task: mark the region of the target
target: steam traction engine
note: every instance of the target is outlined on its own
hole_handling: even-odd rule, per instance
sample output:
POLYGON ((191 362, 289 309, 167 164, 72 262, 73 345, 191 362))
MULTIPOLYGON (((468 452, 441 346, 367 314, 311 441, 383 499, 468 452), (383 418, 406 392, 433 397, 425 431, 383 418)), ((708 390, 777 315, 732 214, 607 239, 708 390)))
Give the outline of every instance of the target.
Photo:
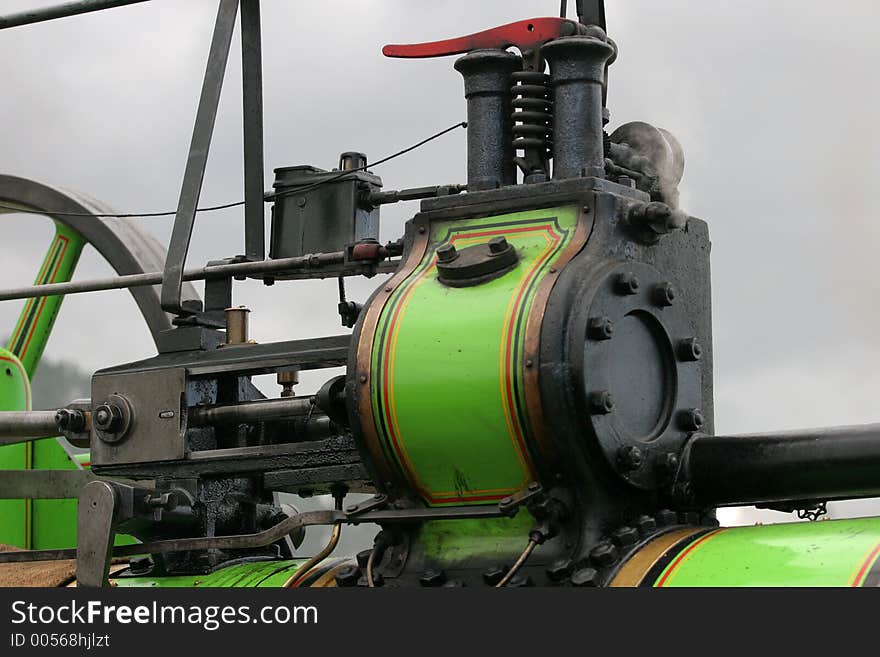
MULTIPOLYGON (((61 434, 73 445, 90 448, 90 469, 77 470, 76 543, 0 554, 5 563, 75 559, 79 585, 157 586, 405 586, 876 585, 880 519, 721 529, 713 509, 743 503, 809 511, 825 500, 880 494, 877 426, 773 435, 725 437, 714 436, 709 241, 706 224, 677 207, 684 157, 675 137, 646 123, 632 123, 607 133, 607 69, 617 56, 617 45, 607 37, 601 4, 579 3, 579 20, 537 17, 450 41, 384 48, 387 56, 409 58, 461 55, 454 67, 463 76, 468 113, 468 185, 385 192, 361 153, 344 153, 333 172, 305 166, 275 170, 269 259, 263 258, 262 174, 249 167, 245 256, 214 262, 195 273, 182 270, 198 198, 199 172, 188 170, 162 275, 137 282, 143 308, 162 308, 174 321, 156 330, 157 357, 96 372, 90 396, 54 413, 12 412, 0 415, 0 429, 10 443, 61 434), (262 345, 247 340, 248 311, 233 306, 232 279, 247 276, 274 281, 338 276, 392 274, 362 306, 342 298, 338 307, 352 334, 262 345), (401 240, 383 245, 377 239, 381 204, 422 199, 401 240), (374 544, 352 559, 331 556, 344 525, 379 524, 374 544), (347 374, 329 379, 316 395, 296 396, 298 372, 343 366, 347 374), (333 496, 334 508, 300 513, 277 502, 277 493, 333 496), (334 527, 328 546, 308 559, 297 553, 303 531, 315 524, 334 527), (268 399, 252 383, 251 376, 276 373, 282 395, 268 399), (205 279, 202 301, 182 282, 205 279), (373 496, 352 505, 346 495, 367 492, 373 496), (111 568, 111 557, 132 559, 111 568)), ((49 470, 2 474, 24 496, 37 496, 49 470)), ((211 56, 215 57, 235 19, 238 1, 222 1, 211 56)), ((257 2, 241 2, 244 43, 258 36, 257 2)), ((62 284, 6 294, 3 299, 84 291, 62 284)), ((212 69, 209 64, 199 115, 211 114, 212 69)), ((258 133, 246 126, 246 159, 258 133)), ((197 121, 193 145, 206 137, 197 121)))

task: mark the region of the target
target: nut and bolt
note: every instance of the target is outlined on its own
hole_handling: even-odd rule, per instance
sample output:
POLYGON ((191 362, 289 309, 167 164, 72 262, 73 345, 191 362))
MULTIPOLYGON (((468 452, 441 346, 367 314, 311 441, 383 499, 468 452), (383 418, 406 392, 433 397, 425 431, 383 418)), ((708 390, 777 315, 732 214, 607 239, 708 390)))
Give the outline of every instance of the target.
POLYGON ((576 587, 597 587, 599 582, 598 573, 594 568, 581 568, 571 575, 571 584, 576 587))
POLYGON ((484 583, 490 586, 496 586, 503 578, 510 569, 504 565, 495 565, 486 570, 482 575, 484 583))
POLYGON ((638 470, 642 466, 644 459, 642 452, 637 446, 626 446, 619 449, 617 453, 617 458, 618 464, 623 471, 631 471, 638 470))
POLYGON ((598 391, 590 394, 590 408, 593 414, 598 415, 606 415, 612 413, 615 408, 615 403, 613 397, 609 391, 598 391))
POLYGON ((598 317, 590 320, 589 327, 589 337, 595 340, 608 340, 613 337, 614 329, 614 324, 608 317, 598 317))
POLYGON ((675 287, 669 283, 664 283, 659 285, 654 289, 653 298, 655 304, 661 307, 669 307, 673 305, 676 299, 677 293, 675 287))
POLYGON ((668 526, 677 524, 678 520, 677 515, 674 511, 667 509, 662 509, 655 514, 654 517, 657 522, 658 526, 668 526))
POLYGON ((690 409, 680 413, 680 427, 686 431, 698 431, 704 427, 705 419, 702 413, 699 409, 690 409))
POLYGON ((618 559, 618 552, 616 547, 610 542, 604 542, 606 543, 601 543, 590 552, 590 557, 595 564, 602 568, 610 567, 616 563, 618 559))
POLYGON ((628 527, 621 527, 612 534, 612 539, 615 544, 622 549, 628 548, 636 544, 639 539, 639 532, 635 528, 626 526, 628 527))
POLYGON ((427 571, 420 577, 419 582, 422 587, 439 587, 446 583, 447 579, 445 572, 442 570, 436 570, 432 569, 427 571))
POLYGON ((643 515, 636 520, 634 524, 637 529, 642 536, 646 537, 654 533, 657 528, 657 523, 655 519, 647 515, 643 515))
POLYGON ((628 272, 619 275, 615 282, 615 289, 619 294, 626 295, 634 295, 638 293, 640 289, 640 282, 637 276, 628 272))
POLYGON ((446 244, 438 247, 437 252, 438 261, 442 263, 450 263, 458 257, 458 253, 455 246, 451 244, 446 244))
POLYGON ((554 582, 561 582, 572 573, 573 567, 571 560, 567 559, 561 559, 552 563, 546 570, 547 577, 554 582))
POLYGON ((690 362, 695 362, 700 360, 703 354, 701 345, 699 343, 696 338, 688 338, 680 342, 678 349, 679 358, 683 361, 690 362))
POLYGON ((359 567, 352 565, 342 568, 335 576, 335 580, 338 587, 356 587, 361 576, 361 571, 359 567))
POLYGON ((668 475, 675 474, 678 470, 680 461, 677 454, 670 452, 661 457, 658 466, 662 471, 668 475))
POLYGON ((86 425, 85 415, 81 411, 65 409, 61 409, 56 413, 55 420, 58 427, 63 431, 77 432, 85 430, 86 425))
POLYGON ((495 255, 499 255, 506 252, 511 247, 504 236, 499 236, 491 239, 488 244, 490 254, 495 255))
POLYGON ((105 403, 97 407, 94 413, 94 423, 96 428, 101 431, 111 433, 116 431, 121 428, 124 421, 123 415, 121 409, 114 404, 105 403))

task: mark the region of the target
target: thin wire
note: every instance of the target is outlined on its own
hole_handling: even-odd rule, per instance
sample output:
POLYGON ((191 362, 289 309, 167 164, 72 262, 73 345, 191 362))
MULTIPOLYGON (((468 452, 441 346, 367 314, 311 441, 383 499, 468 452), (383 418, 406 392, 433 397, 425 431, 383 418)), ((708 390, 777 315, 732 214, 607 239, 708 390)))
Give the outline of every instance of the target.
POLYGON ((334 551, 339 541, 341 533, 341 524, 336 524, 332 532, 328 544, 317 554, 312 557, 285 582, 282 588, 292 588, 297 586, 302 583, 305 579, 317 566, 321 562, 334 551))
POLYGON ((530 539, 529 542, 515 563, 496 586, 496 588, 503 588, 518 571, 529 557, 537 545, 537 543, 534 539, 530 539))
MULTIPOLYGON (((333 177, 314 183, 303 185, 281 193, 266 196, 263 201, 268 201, 294 194, 299 194, 338 180, 357 172, 365 170, 369 167, 378 166, 410 152, 458 128, 467 128, 467 122, 460 122, 433 135, 413 145, 367 165, 354 169, 344 171, 333 177)), ((25 214, 76 217, 107 218, 146 218, 176 216, 178 210, 158 212, 123 213, 96 214, 90 213, 64 212, 43 210, 27 210, 4 204, 0 204, 0 209, 25 214)), ((244 206, 245 200, 225 204, 198 208, 196 213, 210 212, 244 206)))

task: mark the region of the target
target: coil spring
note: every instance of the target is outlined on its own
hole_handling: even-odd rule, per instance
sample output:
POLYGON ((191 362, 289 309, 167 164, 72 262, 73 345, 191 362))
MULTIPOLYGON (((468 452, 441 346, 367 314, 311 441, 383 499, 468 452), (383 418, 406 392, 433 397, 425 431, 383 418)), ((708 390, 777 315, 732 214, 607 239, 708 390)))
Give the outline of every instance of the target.
POLYGON ((529 151, 538 155, 542 161, 552 157, 553 134, 552 124, 553 105, 549 74, 533 71, 519 71, 512 74, 511 78, 514 84, 511 90, 512 94, 514 147, 517 151, 525 150, 528 158, 529 151))

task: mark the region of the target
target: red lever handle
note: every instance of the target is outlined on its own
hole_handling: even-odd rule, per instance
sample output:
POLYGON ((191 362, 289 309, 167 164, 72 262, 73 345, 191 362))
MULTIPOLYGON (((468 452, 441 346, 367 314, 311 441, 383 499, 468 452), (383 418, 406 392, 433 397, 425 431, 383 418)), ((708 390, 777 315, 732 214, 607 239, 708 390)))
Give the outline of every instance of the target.
POLYGON ((577 34, 579 27, 577 22, 556 17, 543 17, 516 22, 457 38, 419 44, 399 45, 385 45, 382 52, 385 56, 400 58, 426 58, 462 54, 479 49, 505 49, 509 47, 517 47, 520 51, 533 49, 557 38, 577 34))

